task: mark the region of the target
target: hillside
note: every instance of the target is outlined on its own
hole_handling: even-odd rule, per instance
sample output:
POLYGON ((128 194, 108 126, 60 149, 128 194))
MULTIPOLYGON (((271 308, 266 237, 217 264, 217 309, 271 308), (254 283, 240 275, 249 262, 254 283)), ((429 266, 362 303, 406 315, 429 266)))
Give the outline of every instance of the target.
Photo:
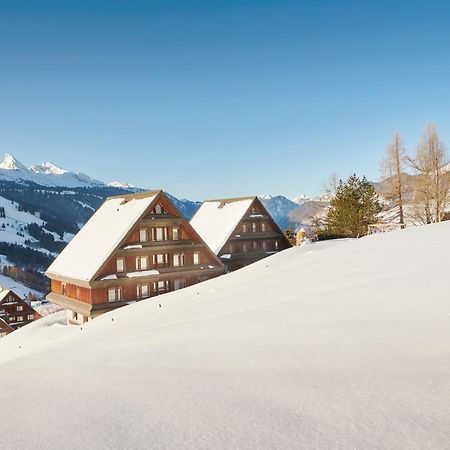
POLYGON ((444 286, 449 274, 445 249, 450 246, 450 222, 365 237, 355 241, 332 241, 293 248, 226 276, 114 311, 82 327, 49 326, 48 318, 34 323, 0 340, 0 382, 7 387, 1 397, 9 412, 2 417, 0 429, 11 430, 20 415, 21 424, 33 433, 1 433, 4 448, 60 449, 93 448, 307 448, 321 449, 342 448, 448 449, 450 402, 450 342, 449 299, 444 286))

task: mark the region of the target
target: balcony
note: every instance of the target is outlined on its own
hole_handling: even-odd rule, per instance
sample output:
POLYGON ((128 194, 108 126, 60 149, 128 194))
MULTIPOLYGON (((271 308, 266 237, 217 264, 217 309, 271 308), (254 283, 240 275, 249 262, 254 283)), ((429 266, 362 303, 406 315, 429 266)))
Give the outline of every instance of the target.
POLYGON ((178 277, 181 275, 184 277, 200 273, 208 274, 212 272, 222 273, 223 267, 206 264, 173 267, 165 264, 157 267, 153 267, 147 270, 127 272, 123 272, 103 275, 95 281, 93 287, 102 287, 115 286, 118 284, 135 284, 136 282, 165 280, 178 277))
POLYGON ((149 241, 145 242, 131 243, 118 250, 117 254, 121 256, 130 255, 136 255, 158 253, 162 251, 171 252, 176 252, 189 250, 193 249, 202 248, 202 244, 191 240, 166 240, 162 241, 149 241))

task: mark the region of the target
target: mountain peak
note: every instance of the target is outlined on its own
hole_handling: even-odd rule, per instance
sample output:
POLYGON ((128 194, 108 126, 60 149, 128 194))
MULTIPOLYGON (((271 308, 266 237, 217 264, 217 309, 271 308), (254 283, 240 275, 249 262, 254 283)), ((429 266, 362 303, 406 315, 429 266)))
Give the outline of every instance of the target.
POLYGON ((135 186, 129 183, 125 182, 118 181, 114 181, 107 184, 109 185, 107 186, 120 188, 127 189, 131 189, 135 187, 135 186))
POLYGON ((30 168, 31 171, 37 173, 41 173, 46 175, 51 174, 57 175, 61 175, 68 172, 67 170, 57 166, 55 164, 48 162, 44 162, 46 163, 38 164, 33 164, 30 168))
POLYGON ((28 172, 28 169, 12 155, 9 153, 5 153, 3 161, 0 165, 0 169, 11 170, 24 171, 28 172))
POLYGON ((291 200, 295 203, 299 205, 300 205, 306 202, 311 201, 311 198, 308 196, 304 194, 300 194, 296 196, 291 200))

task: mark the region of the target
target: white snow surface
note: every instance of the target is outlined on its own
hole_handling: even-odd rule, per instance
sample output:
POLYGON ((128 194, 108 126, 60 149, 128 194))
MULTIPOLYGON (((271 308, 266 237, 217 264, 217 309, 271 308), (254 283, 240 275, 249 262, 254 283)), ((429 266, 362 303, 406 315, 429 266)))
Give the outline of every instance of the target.
POLYGON ((450 248, 450 222, 350 240, 332 241, 289 249, 231 274, 113 311, 81 327, 47 326, 50 316, 11 334, 0 341, 0 381, 4 387, 1 400, 9 408, 0 421, 3 448, 62 449, 161 448, 182 449, 244 448, 358 449, 449 449, 450 423, 450 302, 446 287, 449 265, 446 249, 450 248), (10 433, 20 417, 21 426, 33 433, 10 433))
POLYGON ((200 236, 215 254, 217 255, 250 206, 254 198, 245 198, 238 200, 234 200, 225 204, 221 201, 207 201, 203 203, 192 219, 190 223, 200 236))
POLYGON ((103 204, 69 243, 47 270, 47 274, 59 275, 85 281, 89 281, 95 274, 108 257, 122 240, 153 201, 156 195, 149 195, 136 199, 127 199, 120 197, 114 197, 106 200, 103 204))

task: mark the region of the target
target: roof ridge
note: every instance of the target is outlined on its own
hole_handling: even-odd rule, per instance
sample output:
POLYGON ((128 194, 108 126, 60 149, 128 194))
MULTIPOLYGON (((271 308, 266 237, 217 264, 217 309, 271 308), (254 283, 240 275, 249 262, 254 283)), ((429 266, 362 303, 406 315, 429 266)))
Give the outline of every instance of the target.
POLYGON ((155 196, 164 191, 161 189, 157 189, 159 190, 155 190, 140 192, 112 196, 106 197, 105 202, 112 199, 124 198, 125 199, 140 199, 152 196, 155 196))
POLYGON ((218 199, 214 199, 204 200, 203 203, 214 202, 232 202, 246 200, 254 200, 257 198, 259 198, 255 195, 251 196, 235 197, 234 197, 218 199))

